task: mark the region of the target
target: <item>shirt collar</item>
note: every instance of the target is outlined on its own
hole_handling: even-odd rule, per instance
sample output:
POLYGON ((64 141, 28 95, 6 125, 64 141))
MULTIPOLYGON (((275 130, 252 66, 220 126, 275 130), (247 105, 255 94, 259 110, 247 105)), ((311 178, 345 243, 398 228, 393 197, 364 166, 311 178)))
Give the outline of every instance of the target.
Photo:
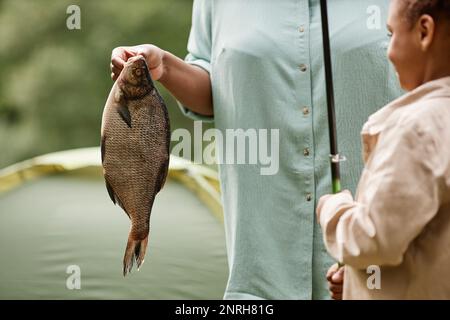
POLYGON ((450 97, 450 77, 446 77, 428 82, 395 100, 370 116, 368 120, 364 125, 361 132, 363 144, 363 156, 365 161, 366 161, 374 147, 378 139, 378 135, 384 130, 388 119, 393 113, 401 108, 409 105, 420 100, 425 100, 437 97, 450 97))
POLYGON ((450 96, 450 77, 440 78, 426 83, 412 91, 395 100, 370 116, 362 130, 362 134, 372 135, 376 135, 383 131, 386 121, 394 111, 400 108, 411 104, 418 101, 438 97, 446 97, 450 96))

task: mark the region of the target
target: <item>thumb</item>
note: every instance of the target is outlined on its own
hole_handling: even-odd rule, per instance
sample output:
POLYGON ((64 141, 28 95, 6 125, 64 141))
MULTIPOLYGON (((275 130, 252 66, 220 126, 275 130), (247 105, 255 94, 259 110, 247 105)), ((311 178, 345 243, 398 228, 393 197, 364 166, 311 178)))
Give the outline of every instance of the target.
POLYGON ((331 279, 333 283, 342 283, 344 279, 344 272, 345 268, 344 267, 340 267, 338 271, 334 273, 331 279))
POLYGON ((124 48, 125 60, 126 61, 130 58, 135 56, 139 54, 140 53, 136 50, 131 49, 133 48, 126 48, 125 50, 124 48))
POLYGON ((332 276, 338 271, 338 264, 336 263, 337 264, 333 264, 328 270, 326 275, 327 281, 331 281, 332 280, 332 276))

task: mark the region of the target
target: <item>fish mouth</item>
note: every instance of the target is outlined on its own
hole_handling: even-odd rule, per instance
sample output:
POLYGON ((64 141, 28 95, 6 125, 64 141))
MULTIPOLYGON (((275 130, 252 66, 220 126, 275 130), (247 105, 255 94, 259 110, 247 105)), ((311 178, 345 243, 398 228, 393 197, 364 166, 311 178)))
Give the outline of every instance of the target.
POLYGON ((129 66, 132 65, 141 60, 143 62, 143 66, 139 67, 142 69, 144 69, 144 72, 148 82, 150 84, 153 86, 153 82, 151 77, 146 59, 142 55, 138 55, 136 56, 130 57, 125 64, 125 66, 129 66))

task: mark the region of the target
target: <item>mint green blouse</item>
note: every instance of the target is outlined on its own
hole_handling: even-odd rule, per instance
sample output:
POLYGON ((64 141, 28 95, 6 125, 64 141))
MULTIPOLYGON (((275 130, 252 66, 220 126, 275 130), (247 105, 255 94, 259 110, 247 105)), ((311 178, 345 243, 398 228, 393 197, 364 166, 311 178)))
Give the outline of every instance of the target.
MULTIPOLYGON (((229 277, 224 299, 329 299, 325 273, 334 262, 325 250, 319 225, 315 219, 315 205, 320 196, 331 192, 331 176, 329 161, 329 145, 319 0, 194 0, 192 24, 186 61, 210 72, 213 92, 214 119, 208 118, 192 113, 182 106, 182 111, 193 119, 214 120, 216 128, 225 134, 225 129, 279 129, 279 171, 273 175, 261 175, 261 164, 219 164, 224 211, 229 268, 229 277)), ((387 59, 386 52, 389 41, 386 26, 389 0, 328 0, 339 148, 341 153, 347 157, 341 168, 342 187, 354 191, 362 169, 360 130, 369 115, 401 94, 393 67, 387 59)), ((219 153, 224 151, 221 145, 217 145, 219 153)))

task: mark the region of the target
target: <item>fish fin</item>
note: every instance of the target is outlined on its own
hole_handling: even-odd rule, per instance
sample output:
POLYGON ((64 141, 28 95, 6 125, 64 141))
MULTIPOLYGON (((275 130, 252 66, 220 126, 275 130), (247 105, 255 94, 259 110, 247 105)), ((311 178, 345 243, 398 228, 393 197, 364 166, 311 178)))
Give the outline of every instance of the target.
POLYGON ((129 238, 127 244, 123 261, 123 275, 125 276, 131 272, 134 262, 136 262, 138 272, 141 265, 143 264, 147 246, 148 242, 148 234, 144 239, 140 240, 136 240, 129 238))
POLYGON ((103 165, 105 155, 106 141, 106 136, 104 135, 102 135, 101 140, 101 159, 103 165))
MULTIPOLYGON (((107 179, 104 175, 106 188, 107 189, 109 196, 113 203, 116 204, 116 196, 113 189, 111 185, 107 179)), ((102 136, 101 139, 101 157, 102 163, 103 165, 105 155, 106 141, 106 136, 102 136)))
POLYGON ((105 177, 105 182, 108 193, 113 203, 116 204, 116 198, 113 188, 112 190, 112 186, 109 183, 105 177))
POLYGON ((108 193, 113 203, 119 205, 124 211, 130 219, 132 219, 122 203, 119 198, 115 193, 111 185, 105 177, 105 182, 108 193))
POLYGON ((128 126, 129 128, 133 127, 131 125, 131 116, 128 108, 126 104, 119 104, 117 108, 117 110, 122 119, 128 126))
POLYGON ((156 183, 156 189, 155 187, 156 192, 159 192, 163 187, 165 183, 168 172, 168 163, 169 159, 167 159, 167 163, 164 163, 161 169, 160 170, 157 182, 156 183))
POLYGON ((131 127, 131 117, 127 104, 127 100, 125 99, 123 91, 122 91, 119 87, 115 93, 115 98, 116 108, 123 121, 127 124, 130 129, 131 127))

